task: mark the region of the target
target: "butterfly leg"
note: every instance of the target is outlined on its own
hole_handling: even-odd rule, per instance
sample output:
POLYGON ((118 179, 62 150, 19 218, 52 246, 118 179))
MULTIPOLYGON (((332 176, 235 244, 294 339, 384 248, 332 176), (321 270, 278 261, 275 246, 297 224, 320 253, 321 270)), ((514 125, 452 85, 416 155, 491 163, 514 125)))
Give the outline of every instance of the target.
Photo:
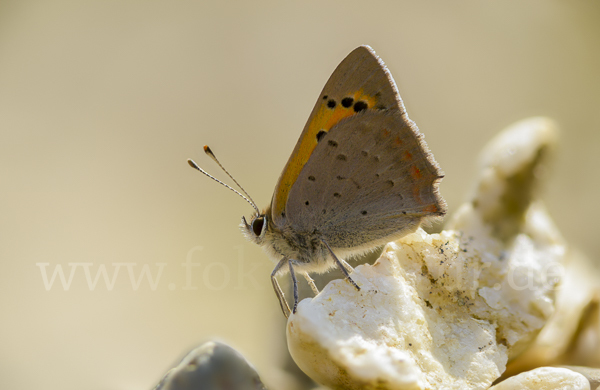
POLYGON ((288 260, 289 271, 293 282, 293 287, 294 303, 292 311, 295 315, 299 299, 298 290, 298 286, 297 281, 293 267, 292 263, 292 259, 288 260))
POLYGON ((315 284, 313 279, 307 274, 309 273, 303 273, 304 276, 312 290, 315 295, 319 295, 319 291, 315 284))
POLYGON ((340 262, 345 269, 350 273, 354 272, 354 268, 348 263, 343 259, 339 259, 340 262))
POLYGON ((351 266, 346 262, 343 260, 338 259, 337 257, 332 250, 327 242, 321 239, 321 240, 325 245, 329 251, 338 267, 342 272, 347 280, 355 287, 357 291, 360 291, 360 288, 354 281, 350 276, 346 266, 353 270, 351 266))
POLYGON ((291 311, 279 284, 276 278, 277 272, 284 266, 287 261, 284 257, 276 266, 271 275, 271 279, 273 287, 279 300, 280 305, 282 310, 285 317, 288 318, 291 311))

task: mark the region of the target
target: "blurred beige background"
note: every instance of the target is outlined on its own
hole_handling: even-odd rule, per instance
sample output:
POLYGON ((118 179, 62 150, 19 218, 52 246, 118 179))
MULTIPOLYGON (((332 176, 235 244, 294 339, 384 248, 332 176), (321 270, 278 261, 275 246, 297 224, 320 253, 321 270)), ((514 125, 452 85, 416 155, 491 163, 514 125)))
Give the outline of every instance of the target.
POLYGON ((562 130, 561 143, 544 198, 561 231, 573 245, 596 257, 600 244, 593 229, 600 218, 600 129, 600 2, 551 0, 524 1, 384 1, 220 2, 66 1, 0 1, 0 262, 0 384, 6 389, 150 389, 167 369, 195 345, 216 336, 239 349, 257 366, 266 383, 275 385, 282 378, 277 368, 284 323, 268 279, 273 266, 259 248, 244 240, 237 227, 241 217, 253 211, 244 201, 187 167, 188 156, 222 179, 224 175, 200 150, 207 143, 262 207, 271 199, 273 187, 327 78, 345 55, 360 44, 370 44, 384 60, 394 76, 411 117, 417 123, 446 175, 440 189, 453 212, 469 193, 480 148, 503 127, 528 116, 545 115, 557 120, 562 130), (58 277, 47 291, 42 275, 44 268, 50 279, 57 264, 64 268, 67 283, 71 269, 75 270, 67 291, 58 277), (92 281, 103 264, 111 278, 118 269, 112 288, 101 276, 94 288, 87 282, 86 268, 92 281), (145 265, 156 283, 138 277, 145 265), (186 259, 199 265, 185 273, 186 259))

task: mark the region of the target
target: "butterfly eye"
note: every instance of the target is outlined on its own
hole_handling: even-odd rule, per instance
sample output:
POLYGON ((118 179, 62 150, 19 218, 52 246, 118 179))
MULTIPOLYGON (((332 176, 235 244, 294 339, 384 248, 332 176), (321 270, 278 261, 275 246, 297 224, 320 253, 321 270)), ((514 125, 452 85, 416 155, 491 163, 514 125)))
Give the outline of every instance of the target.
POLYGON ((264 217, 258 217, 254 219, 252 223, 252 229, 254 233, 256 236, 260 236, 262 232, 264 225, 265 220, 264 217))

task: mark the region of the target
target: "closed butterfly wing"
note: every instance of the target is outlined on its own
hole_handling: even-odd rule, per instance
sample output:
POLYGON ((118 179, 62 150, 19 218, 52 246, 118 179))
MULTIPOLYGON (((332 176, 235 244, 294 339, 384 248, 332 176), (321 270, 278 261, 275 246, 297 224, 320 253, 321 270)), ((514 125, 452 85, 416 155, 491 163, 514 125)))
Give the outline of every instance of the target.
MULTIPOLYGON (((381 244, 414 230, 425 219, 445 214, 446 206, 437 189, 442 174, 416 126, 407 116, 394 82, 382 61, 367 47, 359 47, 340 64, 326 85, 315 108, 304 132, 316 132, 314 138, 315 144, 308 159, 301 168, 289 190, 285 206, 279 220, 296 232, 317 232, 326 238, 331 247, 351 250, 365 248, 381 244), (319 120, 328 109, 331 115, 327 126, 319 120)), ((303 150, 299 142, 294 152, 303 150)))
POLYGON ((332 128, 344 120, 366 111, 392 110, 404 114, 404 108, 396 89, 394 82, 382 61, 378 58, 372 49, 367 46, 360 46, 349 54, 338 66, 331 76, 321 93, 295 148, 282 172, 274 193, 271 205, 271 213, 274 223, 278 226, 285 226, 287 217, 287 208, 290 192, 297 181, 299 175, 309 160, 314 159, 313 153, 319 142, 332 128))

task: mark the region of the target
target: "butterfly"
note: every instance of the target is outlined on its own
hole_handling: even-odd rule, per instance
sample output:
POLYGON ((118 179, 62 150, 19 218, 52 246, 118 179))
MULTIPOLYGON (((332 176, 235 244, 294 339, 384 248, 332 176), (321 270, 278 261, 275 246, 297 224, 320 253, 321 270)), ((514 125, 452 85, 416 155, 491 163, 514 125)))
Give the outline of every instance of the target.
POLYGON ((321 273, 337 266, 356 289, 361 289, 351 277, 352 267, 343 259, 363 253, 415 231, 421 223, 442 217, 446 212, 446 204, 438 190, 443 174, 414 122, 409 119, 393 78, 383 62, 369 46, 360 46, 351 52, 337 67, 325 85, 275 188, 271 203, 261 211, 252 199, 218 161, 208 146, 203 149, 234 181, 246 196, 214 178, 189 159, 190 165, 242 196, 254 207, 255 211, 249 222, 242 216, 241 229, 246 238, 262 247, 276 263, 271 280, 282 310, 286 317, 295 312, 299 301, 296 273, 303 275, 315 293, 319 292, 308 273, 321 273), (291 310, 275 276, 287 269, 293 281, 294 304, 291 310))

